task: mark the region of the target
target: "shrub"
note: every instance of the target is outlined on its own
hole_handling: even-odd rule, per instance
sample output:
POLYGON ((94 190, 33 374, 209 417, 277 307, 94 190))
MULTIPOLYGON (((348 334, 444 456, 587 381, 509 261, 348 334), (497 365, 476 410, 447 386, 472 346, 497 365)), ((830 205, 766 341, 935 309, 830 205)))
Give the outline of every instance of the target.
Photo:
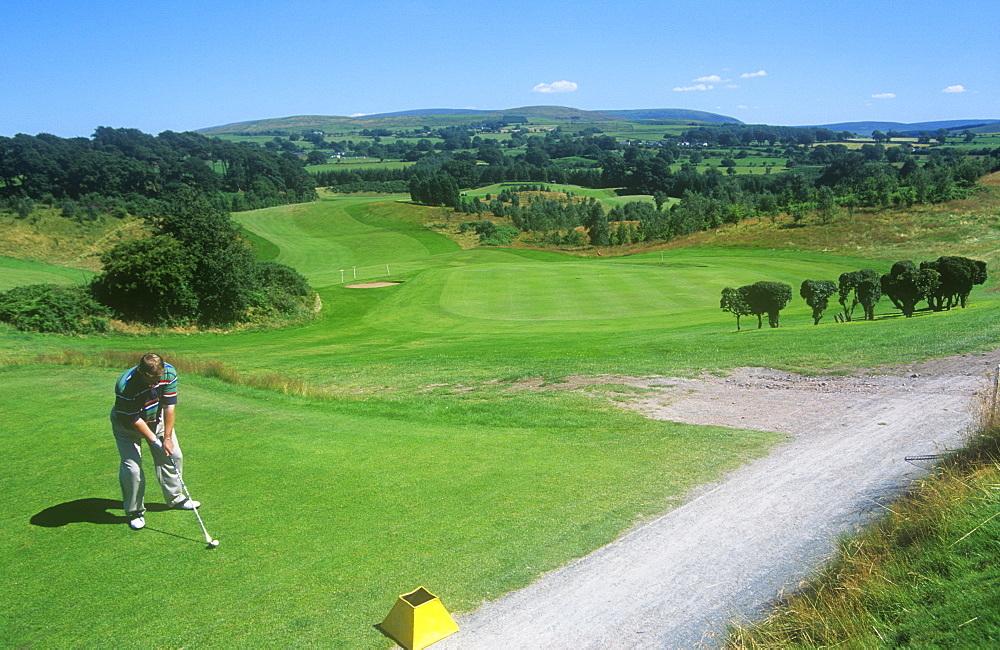
POLYGON ((463 233, 473 230, 479 235, 480 243, 487 246, 507 246, 521 233, 518 229, 513 227, 500 224, 487 220, 483 220, 476 222, 464 222, 459 225, 459 232, 463 233))
POLYGON ((292 316, 306 313, 311 309, 313 292, 305 277, 289 266, 271 261, 266 261, 258 263, 259 288, 255 297, 253 312, 256 317, 264 319, 275 316, 292 316))
POLYGON ((488 232, 480 232, 480 240, 483 245, 490 246, 508 246, 520 233, 520 231, 510 226, 502 225, 495 225, 495 227, 488 232))
POLYGON ((17 287, 0 294, 0 320, 10 324, 19 330, 65 334, 84 334, 103 333, 109 331, 110 312, 96 301, 87 288, 79 285, 69 286, 50 284, 37 284, 17 287))
POLYGON ((199 299, 192 287, 196 265, 195 261, 184 249, 182 244, 170 236, 159 235, 147 239, 122 242, 100 256, 105 270, 93 280, 92 288, 96 298, 124 320, 160 325, 182 324, 198 319, 199 299))

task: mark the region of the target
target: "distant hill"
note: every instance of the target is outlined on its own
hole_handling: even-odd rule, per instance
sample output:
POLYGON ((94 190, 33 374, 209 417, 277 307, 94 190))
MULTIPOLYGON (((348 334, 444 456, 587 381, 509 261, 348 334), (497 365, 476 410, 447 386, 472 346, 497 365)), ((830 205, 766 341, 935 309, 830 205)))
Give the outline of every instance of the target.
MULTIPOLYGON (((376 114, 347 116, 307 115, 255 120, 199 129, 200 133, 207 135, 240 134, 271 134, 277 132, 298 132, 313 130, 328 132, 372 128, 400 129, 427 126, 434 128, 478 122, 491 119, 524 118, 536 124, 596 124, 612 122, 659 122, 715 124, 731 123, 742 124, 741 120, 729 116, 708 112, 677 108, 620 109, 592 111, 560 106, 527 106, 497 110, 434 108, 376 114)), ((861 121, 809 126, 869 135, 876 130, 887 132, 891 130, 916 135, 923 131, 933 133, 942 128, 954 131, 970 130, 980 132, 1000 131, 1000 119, 964 119, 913 123, 882 121, 861 121)))
POLYGON ((968 119, 964 120, 952 120, 909 123, 870 121, 850 122, 822 125, 815 125, 835 131, 848 131, 862 135, 869 135, 876 130, 887 132, 891 130, 917 135, 922 131, 933 133, 942 128, 949 130, 963 130, 967 128, 974 131, 986 127, 990 130, 995 131, 1000 130, 1000 120, 994 119, 968 119))
POLYGON ((406 117, 415 116, 444 115, 479 115, 492 113, 496 111, 476 109, 460 109, 437 108, 433 109, 419 109, 395 112, 374 114, 358 115, 352 116, 356 118, 366 118, 406 117))
POLYGON ((247 121, 199 129, 199 133, 207 135, 267 133, 278 131, 292 131, 299 132, 307 130, 332 131, 355 128, 411 128, 424 125, 436 127, 475 122, 491 118, 520 117, 535 121, 548 122, 599 123, 648 120, 711 123, 740 122, 734 118, 706 112, 683 109, 650 109, 591 111, 559 106, 529 106, 498 110, 450 109, 445 108, 421 109, 379 114, 346 116, 305 115, 247 121))
POLYGON ((659 109, 603 110, 599 112, 620 117, 630 121, 661 120, 677 120, 684 121, 688 120, 712 123, 743 123, 735 118, 714 113, 684 109, 657 108, 659 109))

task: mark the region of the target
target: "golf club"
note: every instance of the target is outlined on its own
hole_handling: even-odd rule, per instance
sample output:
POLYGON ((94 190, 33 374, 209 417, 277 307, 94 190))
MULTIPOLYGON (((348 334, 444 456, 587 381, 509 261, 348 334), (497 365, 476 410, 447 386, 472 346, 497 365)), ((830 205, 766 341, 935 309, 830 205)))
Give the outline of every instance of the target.
MULTIPOLYGON (((181 471, 171 454, 167 454, 161 442, 157 437, 155 445, 167 456, 173 466, 177 471, 180 484, 187 499, 193 501, 193 500, 183 480, 181 471)), ((211 549, 216 548, 219 544, 219 540, 212 538, 205 527, 197 507, 194 507, 193 510, 204 535, 207 544, 207 548, 211 549)))

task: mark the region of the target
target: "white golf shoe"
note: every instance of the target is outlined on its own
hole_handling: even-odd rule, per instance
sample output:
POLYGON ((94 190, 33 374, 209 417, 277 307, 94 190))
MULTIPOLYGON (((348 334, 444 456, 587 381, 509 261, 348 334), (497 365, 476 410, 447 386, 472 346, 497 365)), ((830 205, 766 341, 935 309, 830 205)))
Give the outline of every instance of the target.
POLYGON ((132 518, 128 521, 129 527, 134 530, 139 530, 145 527, 145 522, 144 517, 140 515, 132 518))
POLYGON ((185 500, 172 504, 171 507, 176 509, 193 510, 200 507, 201 503, 197 501, 190 499, 183 499, 185 500))

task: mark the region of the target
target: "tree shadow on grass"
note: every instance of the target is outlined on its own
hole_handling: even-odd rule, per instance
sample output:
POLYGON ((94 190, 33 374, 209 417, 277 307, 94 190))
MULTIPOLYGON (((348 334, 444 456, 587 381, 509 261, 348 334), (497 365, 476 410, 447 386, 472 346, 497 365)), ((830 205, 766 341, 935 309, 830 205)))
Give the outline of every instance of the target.
MULTIPOLYGON (((32 516, 30 524, 42 527, 61 527, 74 523, 109 524, 124 524, 128 519, 123 515, 112 514, 109 510, 121 510, 123 503, 119 500, 100 498, 83 498, 49 507, 32 516)), ((165 504, 147 504, 147 510, 156 511, 164 511, 169 509, 165 504)))

